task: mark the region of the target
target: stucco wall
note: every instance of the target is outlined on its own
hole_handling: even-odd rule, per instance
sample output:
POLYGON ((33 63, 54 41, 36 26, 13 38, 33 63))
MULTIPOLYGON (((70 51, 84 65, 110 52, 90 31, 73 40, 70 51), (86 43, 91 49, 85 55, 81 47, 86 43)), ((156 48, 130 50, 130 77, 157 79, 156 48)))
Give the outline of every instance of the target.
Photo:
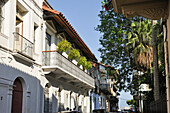
POLYGON ((23 111, 30 113, 39 113, 40 111, 41 106, 40 101, 40 90, 38 90, 42 88, 41 84, 40 86, 40 81, 36 78, 21 71, 19 71, 19 70, 4 64, 0 63, 0 67, 1 71, 0 72, 0 92, 1 102, 2 106, 0 105, 1 112, 4 113, 11 113, 12 95, 13 84, 15 80, 15 79, 19 77, 22 82, 23 88, 23 111))

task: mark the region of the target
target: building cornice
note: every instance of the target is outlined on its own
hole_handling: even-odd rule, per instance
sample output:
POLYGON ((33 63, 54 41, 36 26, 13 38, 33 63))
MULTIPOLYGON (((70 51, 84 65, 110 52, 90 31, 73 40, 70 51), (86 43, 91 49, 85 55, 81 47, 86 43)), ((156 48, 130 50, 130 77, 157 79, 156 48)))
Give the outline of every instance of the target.
POLYGON ((143 16, 143 17, 155 20, 158 20, 162 18, 165 19, 167 19, 168 15, 168 1, 166 0, 112 0, 112 2, 114 9, 116 13, 121 13, 125 15, 126 17, 143 16))

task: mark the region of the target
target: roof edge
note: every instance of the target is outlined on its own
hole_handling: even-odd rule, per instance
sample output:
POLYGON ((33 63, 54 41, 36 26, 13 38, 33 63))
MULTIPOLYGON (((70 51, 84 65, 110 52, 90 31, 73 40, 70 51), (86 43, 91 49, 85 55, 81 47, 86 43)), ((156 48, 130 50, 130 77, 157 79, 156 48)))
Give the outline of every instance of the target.
POLYGON ((55 14, 60 17, 63 21, 73 34, 74 35, 76 35, 74 36, 78 38, 78 39, 87 50, 88 52, 89 50, 89 52, 93 58, 93 60, 96 60, 97 62, 97 58, 95 56, 84 42, 78 34, 73 27, 68 21, 62 13, 50 8, 43 3, 42 9, 43 9, 52 13, 55 14))

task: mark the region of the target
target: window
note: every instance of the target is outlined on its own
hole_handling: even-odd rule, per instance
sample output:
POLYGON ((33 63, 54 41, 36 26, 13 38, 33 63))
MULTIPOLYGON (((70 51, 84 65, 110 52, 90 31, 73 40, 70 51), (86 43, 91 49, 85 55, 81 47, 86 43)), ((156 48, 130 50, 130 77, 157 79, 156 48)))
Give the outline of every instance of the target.
POLYGON ((0 0, 0 32, 2 32, 3 24, 4 19, 5 19, 3 15, 3 8, 4 4, 5 4, 3 0, 0 0))
MULTIPOLYGON (((24 21, 24 18, 26 18, 26 13, 27 15, 28 11, 19 1, 17 1, 16 8, 16 32, 21 35, 23 35, 23 23, 26 23, 28 21, 24 21)), ((27 29, 26 27, 25 29, 27 29)))
POLYGON ((64 39, 61 35, 58 35, 56 39, 56 45, 64 39))
POLYGON ((102 96, 100 99, 100 107, 102 108, 103 107, 102 96))
MULTIPOLYGON (((46 34, 45 41, 45 51, 50 51, 51 49, 51 34, 50 36, 47 32, 46 34)), ((50 65, 50 55, 51 57, 50 52, 45 52, 44 56, 45 54, 45 65, 50 65)))
POLYGON ((51 35, 47 33, 46 32, 46 37, 45 42, 46 40, 45 45, 45 49, 46 51, 50 50, 51 44, 51 35))
POLYGON ((16 16, 16 33, 22 35, 23 35, 23 14, 20 8, 17 6, 17 7, 16 11, 17 9, 16 16))
POLYGON ((38 26, 35 22, 34 24, 33 37, 33 50, 35 53, 35 47, 36 43, 35 45, 36 41, 36 36, 37 32, 36 34, 38 26))

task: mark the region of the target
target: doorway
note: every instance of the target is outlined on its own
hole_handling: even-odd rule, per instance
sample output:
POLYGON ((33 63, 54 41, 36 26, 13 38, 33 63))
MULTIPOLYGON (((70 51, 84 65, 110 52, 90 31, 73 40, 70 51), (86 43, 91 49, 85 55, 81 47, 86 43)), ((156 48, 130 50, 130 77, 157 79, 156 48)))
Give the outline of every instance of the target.
POLYGON ((22 108, 23 94, 23 87, 21 82, 18 77, 14 82, 13 87, 12 103, 12 108, 11 113, 22 113, 22 108))

